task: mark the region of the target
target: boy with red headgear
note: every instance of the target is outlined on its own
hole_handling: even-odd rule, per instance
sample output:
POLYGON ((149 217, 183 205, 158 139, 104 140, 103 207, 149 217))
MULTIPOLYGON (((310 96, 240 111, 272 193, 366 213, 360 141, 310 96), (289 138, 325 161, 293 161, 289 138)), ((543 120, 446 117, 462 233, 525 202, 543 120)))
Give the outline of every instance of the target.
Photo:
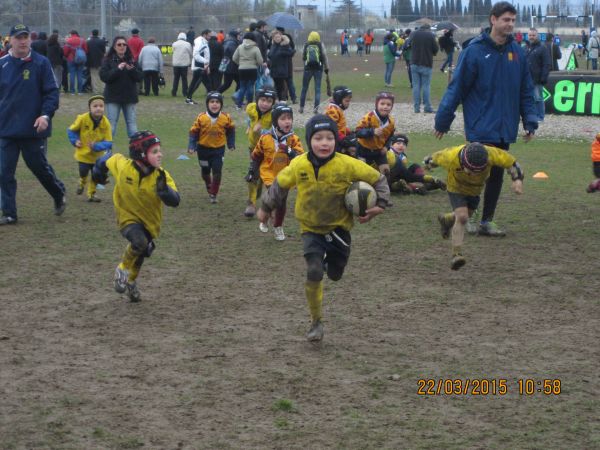
POLYGON ((149 131, 136 132, 130 139, 129 146, 130 159, 120 154, 106 154, 95 163, 92 176, 95 183, 106 184, 109 170, 113 174, 115 185, 113 196, 118 225, 121 233, 129 242, 121 261, 115 270, 114 287, 117 293, 127 293, 131 302, 138 302, 142 299, 136 283, 137 276, 145 258, 150 257, 155 247, 154 240, 159 236, 162 219, 162 204, 173 207, 178 206, 180 199, 176 186, 170 174, 161 167, 162 155, 159 137, 149 131))
POLYGON ((468 144, 447 148, 425 158, 424 163, 429 168, 440 166, 445 168, 448 172, 447 189, 453 212, 437 215, 441 226, 442 238, 447 239, 451 236, 452 244, 452 251, 451 270, 459 270, 467 261, 462 254, 462 248, 466 223, 477 208, 480 200, 480 195, 490 174, 491 169, 495 166, 507 169, 513 181, 513 189, 516 194, 522 194, 522 183, 524 176, 522 169, 511 154, 498 148, 475 142, 468 144))
POLYGON ((389 179, 390 169, 387 159, 386 152, 386 145, 389 139, 393 136, 395 129, 395 124, 394 119, 391 115, 394 103, 394 94, 387 92, 381 92, 376 96, 375 103, 375 109, 369 112, 361 119, 356 128, 356 134, 358 141, 357 157, 368 164, 375 163, 381 173, 389 179))
POLYGON ((591 156, 593 164, 593 172, 596 179, 590 183, 587 189, 587 193, 592 193, 600 190, 600 133, 598 133, 595 138, 591 146, 591 156))

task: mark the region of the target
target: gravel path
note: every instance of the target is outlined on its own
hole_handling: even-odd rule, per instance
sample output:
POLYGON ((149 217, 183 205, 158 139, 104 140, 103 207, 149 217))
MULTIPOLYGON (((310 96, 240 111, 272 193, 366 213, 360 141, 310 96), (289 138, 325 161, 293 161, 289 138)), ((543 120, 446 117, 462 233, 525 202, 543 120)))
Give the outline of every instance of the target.
MULTIPOLYGON (((563 140, 578 140, 591 141, 600 130, 600 121, 598 117, 592 116, 547 115, 543 123, 541 123, 536 133, 536 137, 563 140)), ((413 113, 412 104, 402 103, 394 105, 393 115, 396 119, 397 129, 403 132, 433 132, 434 114, 413 113)), ((355 126, 363 115, 369 110, 373 108, 373 104, 353 102, 346 112, 347 121, 350 127, 355 126)), ((304 123, 312 116, 312 103, 307 102, 304 114, 298 114, 295 106, 295 124, 304 123)), ((458 112, 452 126, 450 134, 463 134, 463 119, 462 112, 458 112)), ((319 112, 323 112, 326 103, 322 103, 319 112)))

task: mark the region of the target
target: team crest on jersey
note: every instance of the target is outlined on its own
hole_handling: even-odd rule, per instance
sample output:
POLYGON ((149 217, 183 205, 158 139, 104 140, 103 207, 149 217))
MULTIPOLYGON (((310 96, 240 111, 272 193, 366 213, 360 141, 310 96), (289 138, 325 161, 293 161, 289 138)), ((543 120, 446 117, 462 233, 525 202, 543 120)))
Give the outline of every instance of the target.
POLYGON ((309 180, 308 173, 304 171, 303 171, 299 173, 299 177, 301 181, 307 181, 309 180))
POLYGON ((23 72, 23 79, 25 80, 29 80, 30 78, 30 71, 27 69, 26 68, 23 72))
POLYGON ((133 179, 131 177, 127 176, 125 180, 127 184, 133 184, 133 179))

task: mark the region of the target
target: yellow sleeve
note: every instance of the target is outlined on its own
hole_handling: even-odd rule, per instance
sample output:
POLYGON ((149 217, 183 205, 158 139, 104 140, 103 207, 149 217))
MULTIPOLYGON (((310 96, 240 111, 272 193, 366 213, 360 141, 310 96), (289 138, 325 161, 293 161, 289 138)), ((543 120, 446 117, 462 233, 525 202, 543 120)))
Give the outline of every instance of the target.
POLYGON ((231 116, 232 115, 227 114, 228 120, 226 127, 228 129, 235 129, 235 124, 231 116))
POLYGON ((190 129, 190 133, 199 133, 201 128, 200 119, 201 115, 202 114, 198 115, 190 129))
POLYGON ((291 147, 296 153, 300 154, 304 153, 304 150, 302 146, 302 143, 299 137, 295 135, 294 136, 294 140, 292 143, 291 147))
POLYGON ((177 191, 177 188, 175 183, 169 172, 163 169, 165 173, 166 177, 167 185, 174 190, 177 191))
POLYGON ((352 158, 349 160, 352 164, 353 178, 354 181, 364 181, 372 185, 374 185, 378 180, 380 176, 380 172, 367 164, 357 159, 352 158))
MULTIPOLYGON (((456 147, 449 147, 451 148, 446 148, 437 152, 432 155, 432 161, 435 165, 443 167, 447 169, 451 168, 452 164, 452 160, 456 157, 456 151, 452 151, 458 149, 456 147)), ((458 146, 462 148, 464 146, 458 146)))
POLYGON ((507 169, 511 167, 515 163, 516 159, 508 152, 498 148, 491 146, 484 146, 488 152, 488 156, 489 164, 494 166, 498 166, 507 169))
POLYGON ((262 158, 264 155, 264 150, 262 145, 263 141, 263 136, 261 136, 251 154, 251 159, 254 159, 253 160, 262 158))
POLYGON ((74 131, 78 131, 81 129, 83 117, 85 115, 78 115, 76 118, 74 123, 69 126, 69 130, 74 131))
POLYGON ((368 115, 363 116, 356 126, 356 131, 363 128, 372 128, 372 126, 370 124, 370 113, 366 114, 368 115))
POLYGON ((124 162, 128 160, 121 154, 117 153, 112 156, 106 161, 106 165, 109 170, 115 178, 118 177, 119 172, 122 167, 124 162))
POLYGON ((295 158, 290 165, 286 167, 277 175, 276 179, 278 183, 281 188, 289 190, 297 184, 295 168, 298 164, 299 158, 295 158))

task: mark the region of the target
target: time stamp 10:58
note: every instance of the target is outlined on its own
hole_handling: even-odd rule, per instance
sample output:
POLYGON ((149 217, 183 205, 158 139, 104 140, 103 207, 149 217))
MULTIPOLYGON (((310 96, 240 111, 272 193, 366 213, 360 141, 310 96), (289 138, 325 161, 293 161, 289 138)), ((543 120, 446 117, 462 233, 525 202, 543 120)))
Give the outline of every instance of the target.
POLYGON ((417 381, 417 394, 424 396, 456 396, 460 395, 481 396, 495 395, 502 396, 515 392, 522 396, 542 395, 549 396, 557 396, 561 394, 561 379, 537 379, 527 378, 512 380, 502 378, 448 379, 432 379, 422 378, 417 381))

